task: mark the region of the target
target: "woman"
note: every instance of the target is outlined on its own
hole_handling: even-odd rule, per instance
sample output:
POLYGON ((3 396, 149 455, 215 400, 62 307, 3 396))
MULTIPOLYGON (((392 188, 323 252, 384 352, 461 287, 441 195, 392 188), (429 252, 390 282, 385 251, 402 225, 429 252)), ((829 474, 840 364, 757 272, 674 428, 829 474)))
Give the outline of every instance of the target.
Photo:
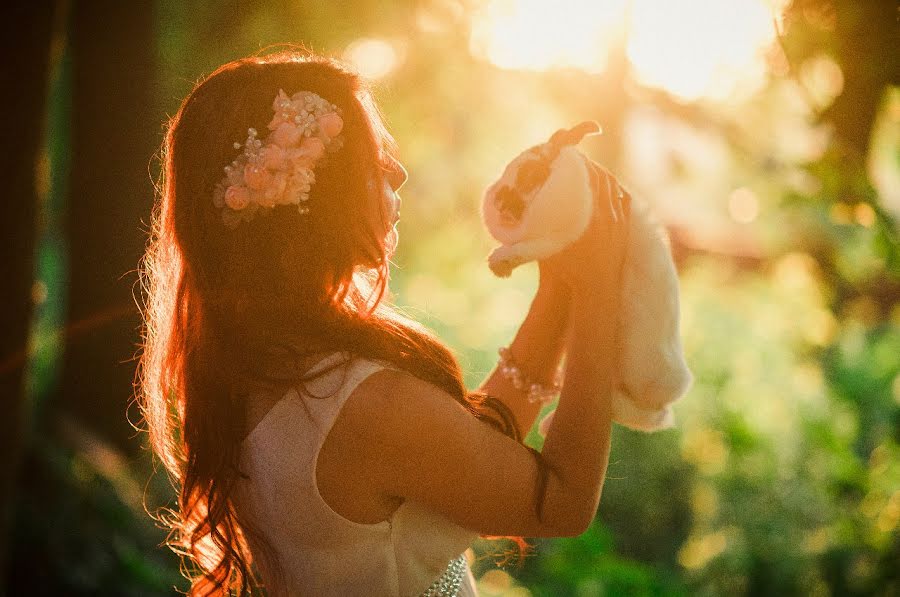
POLYGON ((628 201, 606 196, 595 220, 580 241, 540 265, 540 284, 529 313, 498 366, 476 392, 466 392, 457 360, 439 340, 383 302, 390 258, 397 243, 398 190, 406 176, 370 95, 356 75, 332 60, 308 54, 282 52, 229 62, 197 84, 170 122, 163 146, 163 179, 144 267, 146 324, 140 374, 142 406, 152 445, 179 489, 178 508, 166 521, 173 531, 169 543, 194 565, 191 594, 245 594, 258 582, 272 595, 475 595, 475 585, 462 553, 477 536, 577 536, 595 515, 608 460, 615 313, 629 211, 628 201), (568 355, 558 411, 540 454, 520 442, 542 406, 528 398, 554 391, 553 378, 565 349, 568 355))

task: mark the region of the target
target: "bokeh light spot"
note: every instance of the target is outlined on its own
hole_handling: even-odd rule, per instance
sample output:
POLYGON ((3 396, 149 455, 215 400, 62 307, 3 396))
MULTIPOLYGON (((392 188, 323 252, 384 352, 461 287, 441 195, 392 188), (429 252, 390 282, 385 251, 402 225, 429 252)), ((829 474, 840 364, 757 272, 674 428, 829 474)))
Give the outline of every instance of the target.
POLYGON ((752 222, 757 218, 759 211, 759 203, 756 194, 746 187, 740 187, 731 193, 728 200, 728 209, 731 216, 736 222, 743 223, 748 223, 752 222))
POLYGON ((700 568, 707 564, 710 560, 724 551, 727 545, 727 539, 725 531, 719 531, 700 536, 689 538, 678 552, 678 560, 681 565, 689 569, 695 569, 700 568))
POLYGON ((392 44, 384 40, 373 38, 362 38, 351 43, 344 52, 344 58, 350 62, 364 78, 379 79, 385 77, 396 69, 400 62, 400 55, 392 44))
POLYGON ((801 66, 799 73, 800 79, 820 109, 826 107, 843 91, 844 83, 844 76, 840 67, 833 59, 826 55, 819 55, 805 61, 801 66))
POLYGON ((868 228, 872 226, 875 222, 875 213, 871 205, 864 203, 858 203, 854 208, 853 212, 856 221, 861 225, 868 228))

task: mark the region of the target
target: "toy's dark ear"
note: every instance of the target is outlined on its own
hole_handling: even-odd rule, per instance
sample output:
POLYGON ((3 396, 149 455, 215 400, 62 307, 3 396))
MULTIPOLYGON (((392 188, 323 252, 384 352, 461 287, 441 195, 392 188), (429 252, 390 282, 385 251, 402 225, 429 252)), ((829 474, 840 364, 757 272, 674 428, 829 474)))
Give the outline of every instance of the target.
POLYGON ((569 129, 561 129, 552 135, 548 143, 558 148, 579 143, 585 136, 593 134, 600 134, 602 131, 601 127, 595 121, 585 121, 569 129))

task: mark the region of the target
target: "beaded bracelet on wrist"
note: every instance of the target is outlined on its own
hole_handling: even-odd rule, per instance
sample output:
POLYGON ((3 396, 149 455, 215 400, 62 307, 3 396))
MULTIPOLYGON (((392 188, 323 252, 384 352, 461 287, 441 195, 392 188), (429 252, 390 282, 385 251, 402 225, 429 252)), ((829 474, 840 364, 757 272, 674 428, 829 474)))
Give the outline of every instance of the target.
POLYGON ((534 403, 538 402, 545 403, 551 402, 561 390, 560 375, 558 371, 555 379, 549 386, 534 381, 525 376, 512 357, 510 350, 506 347, 500 347, 498 351, 500 358, 499 364, 501 373, 519 390, 527 393, 528 402, 534 403))

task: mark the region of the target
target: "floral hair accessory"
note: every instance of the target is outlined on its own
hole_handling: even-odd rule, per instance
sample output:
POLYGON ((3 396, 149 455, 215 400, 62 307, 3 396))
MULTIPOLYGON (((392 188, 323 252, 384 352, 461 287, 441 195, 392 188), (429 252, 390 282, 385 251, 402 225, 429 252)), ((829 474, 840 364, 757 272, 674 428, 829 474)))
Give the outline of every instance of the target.
MULTIPOLYGON (((309 199, 309 191, 315 180, 314 169, 325 154, 337 151, 343 145, 341 109, 311 91, 300 91, 290 96, 280 89, 272 107, 275 114, 267 126, 271 132, 261 141, 255 128, 249 128, 243 151, 232 163, 224 168, 225 176, 216 186, 213 199, 216 206, 222 210, 222 219, 227 226, 234 228, 243 220, 250 221, 259 210, 270 211, 277 205, 297 205, 299 213, 306 214, 310 210, 305 204, 309 199)), ((234 143, 235 150, 243 146, 239 143, 234 143)))

